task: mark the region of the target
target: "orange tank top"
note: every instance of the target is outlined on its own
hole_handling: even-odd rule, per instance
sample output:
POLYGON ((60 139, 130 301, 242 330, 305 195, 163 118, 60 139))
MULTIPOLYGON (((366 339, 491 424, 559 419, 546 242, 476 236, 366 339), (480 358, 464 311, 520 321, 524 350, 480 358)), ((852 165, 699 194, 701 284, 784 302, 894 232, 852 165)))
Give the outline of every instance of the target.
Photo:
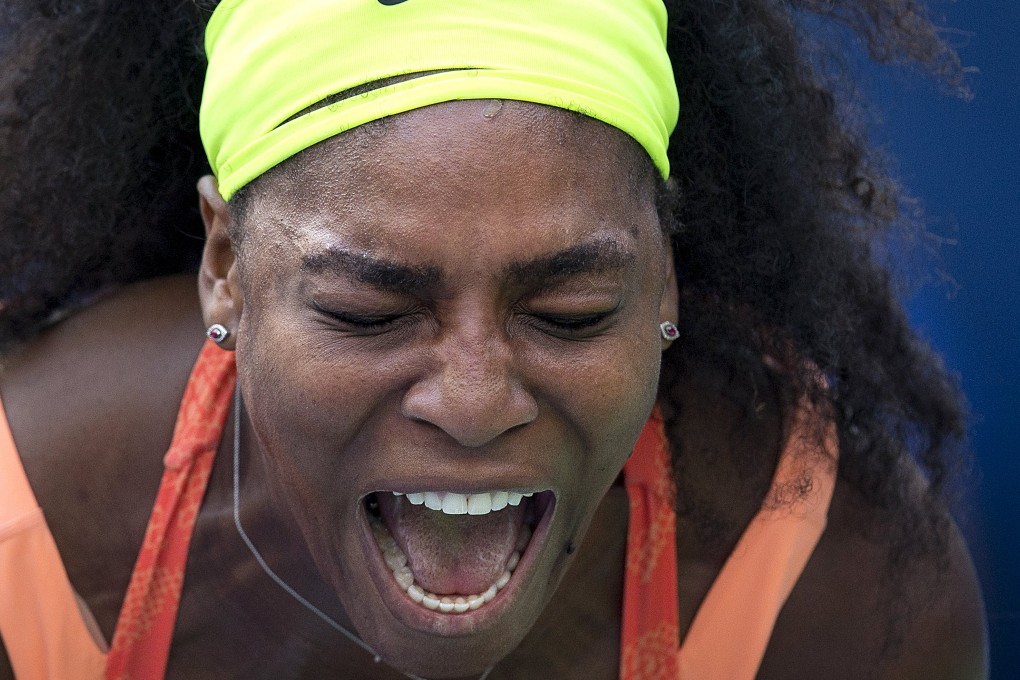
MULTIPOLYGON (((89 613, 79 606, 56 547, 29 486, 0 404, 0 632, 18 680, 161 680, 166 667, 182 588, 189 544, 229 409, 235 378, 233 355, 207 342, 197 360, 180 407, 172 443, 164 459, 164 474, 108 654, 101 650, 85 622, 89 613)), ((797 413, 775 475, 774 488, 804 475, 806 460, 811 466, 812 489, 793 504, 782 504, 780 510, 760 511, 749 525, 702 604, 681 647, 678 643, 678 621, 675 528, 668 446, 660 418, 652 414, 623 472, 630 503, 621 644, 620 680, 752 680, 756 674, 777 617, 823 531, 835 476, 835 435, 830 426, 825 443, 828 456, 798 455, 811 445, 805 431, 819 417, 803 406, 797 413)))

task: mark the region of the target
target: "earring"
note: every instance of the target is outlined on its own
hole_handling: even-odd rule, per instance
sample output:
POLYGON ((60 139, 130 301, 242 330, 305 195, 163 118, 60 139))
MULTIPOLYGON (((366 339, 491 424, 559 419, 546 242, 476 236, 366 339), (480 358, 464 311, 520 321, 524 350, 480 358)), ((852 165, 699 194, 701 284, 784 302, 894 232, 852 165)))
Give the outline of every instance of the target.
POLYGON ((665 321, 660 324, 660 332, 664 340, 669 341, 675 341, 679 336, 679 331, 676 325, 669 321, 665 321))
POLYGON ((208 327, 206 334, 208 338, 218 344, 220 344, 225 341, 230 334, 229 329, 219 323, 215 323, 208 327))

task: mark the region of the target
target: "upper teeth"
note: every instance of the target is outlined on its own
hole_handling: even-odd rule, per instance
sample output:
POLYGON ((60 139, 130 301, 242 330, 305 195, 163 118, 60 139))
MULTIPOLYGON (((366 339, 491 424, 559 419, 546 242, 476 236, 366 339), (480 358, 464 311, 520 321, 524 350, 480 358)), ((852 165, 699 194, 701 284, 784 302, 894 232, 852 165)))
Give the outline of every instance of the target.
POLYGON ((532 496, 533 492, 496 491, 468 494, 464 494, 449 492, 430 492, 409 493, 393 492, 396 496, 405 496, 412 505, 423 505, 430 509, 453 515, 469 514, 474 515, 482 515, 501 510, 508 506, 518 506, 523 498, 532 496))

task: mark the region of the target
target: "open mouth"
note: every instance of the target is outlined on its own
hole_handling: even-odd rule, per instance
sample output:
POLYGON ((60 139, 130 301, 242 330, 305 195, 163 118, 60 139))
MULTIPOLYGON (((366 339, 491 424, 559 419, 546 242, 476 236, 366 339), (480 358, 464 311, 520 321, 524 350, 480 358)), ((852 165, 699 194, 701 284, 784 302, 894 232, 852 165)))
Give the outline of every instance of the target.
POLYGON ((496 490, 467 494, 431 491, 410 492, 380 491, 368 495, 364 500, 367 518, 378 548, 396 586, 415 607, 441 614, 460 615, 484 608, 513 582, 515 572, 529 553, 539 525, 555 503, 552 491, 520 491, 496 490))

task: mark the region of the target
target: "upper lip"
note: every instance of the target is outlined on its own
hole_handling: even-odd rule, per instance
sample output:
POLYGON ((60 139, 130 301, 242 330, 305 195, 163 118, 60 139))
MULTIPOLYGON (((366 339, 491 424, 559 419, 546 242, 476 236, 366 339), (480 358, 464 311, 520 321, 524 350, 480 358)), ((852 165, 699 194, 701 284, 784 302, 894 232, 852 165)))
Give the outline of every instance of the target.
MULTIPOLYGON (((490 512, 500 511, 510 506, 517 506, 539 492, 504 490, 493 490, 490 491, 470 493, 425 491, 421 492, 392 492, 392 494, 400 497, 413 505, 424 506, 434 511, 439 511, 451 515, 484 515, 490 512)), ((385 491, 382 496, 388 495, 385 491)))
POLYGON ((402 494, 432 492, 442 493, 475 494, 497 491, 511 491, 523 494, 535 494, 547 491, 556 492, 557 486, 546 480, 539 481, 535 477, 507 476, 480 478, 475 474, 473 481, 465 481, 462 476, 459 481, 453 476, 431 474, 411 480, 406 479, 378 480, 359 496, 363 500, 372 493, 398 493, 402 494))
POLYGON ((393 493, 403 495, 411 493, 424 493, 428 492, 441 493, 454 493, 466 495, 485 493, 490 493, 496 491, 504 491, 520 493, 526 495, 531 495, 551 489, 547 487, 522 488, 502 486, 490 486, 485 488, 479 488, 472 490, 463 490, 451 488, 432 488, 424 487, 400 489, 379 489, 373 493, 393 493))

